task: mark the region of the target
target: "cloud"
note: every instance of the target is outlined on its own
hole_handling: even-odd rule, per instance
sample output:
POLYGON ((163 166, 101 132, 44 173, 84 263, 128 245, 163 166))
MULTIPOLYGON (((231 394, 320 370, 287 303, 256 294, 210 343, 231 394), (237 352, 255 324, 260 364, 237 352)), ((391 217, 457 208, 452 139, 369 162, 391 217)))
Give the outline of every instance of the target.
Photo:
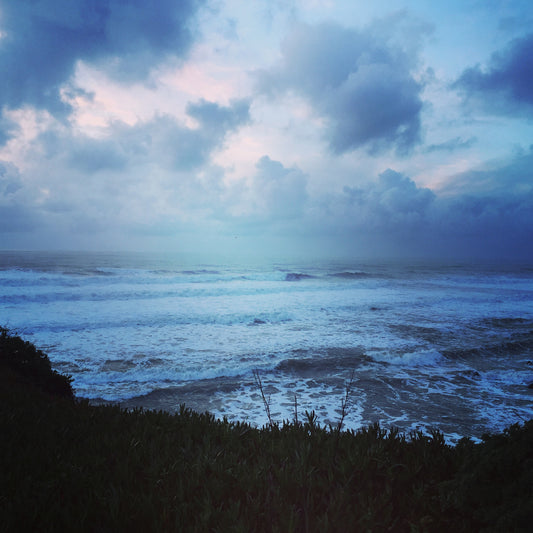
POLYGON ((23 187, 20 178, 20 174, 17 168, 12 163, 4 161, 0 161, 0 199, 3 195, 5 197, 13 194, 23 187))
POLYGON ((136 134, 151 140, 152 150, 155 150, 153 161, 161 160, 175 170, 188 171, 197 169, 207 162, 212 152, 223 145, 226 135, 231 132, 236 131, 239 127, 248 123, 250 119, 249 110, 249 102, 245 100, 238 100, 231 102, 229 106, 222 106, 212 102, 202 101, 187 106, 187 114, 198 122, 198 128, 191 128, 181 124, 175 119, 169 115, 159 116, 144 124, 134 128, 136 134))
POLYGON ((18 204, 11 205, 0 205, 0 233, 4 234, 15 233, 22 233, 37 230, 42 224, 42 219, 36 215, 35 210, 27 208, 26 206, 18 204))
POLYGON ((18 228, 26 232, 46 225, 32 221, 47 220, 50 228, 55 225, 57 234, 103 234, 130 227, 139 228, 156 224, 172 227, 184 220, 195 220, 200 224, 224 209, 223 171, 211 162, 212 153, 223 147, 228 135, 249 121, 249 102, 238 99, 225 106, 202 100, 187 106, 190 119, 187 123, 169 115, 157 115, 149 120, 130 125, 120 122, 110 123, 103 136, 96 138, 83 134, 60 121, 50 121, 46 130, 27 143, 23 177, 12 163, 0 161, 0 232, 10 232, 18 228))
POLYGON ((335 217, 341 215, 343 223, 352 228, 363 228, 367 231, 374 232, 381 232, 406 233, 427 222, 429 211, 435 198, 434 192, 426 188, 420 188, 408 177, 391 169, 388 169, 379 175, 378 180, 370 183, 363 187, 344 187, 342 195, 335 200, 336 205, 329 208, 330 213, 335 217))
POLYGON ((258 90, 263 94, 271 96, 288 91, 293 91, 309 100, 317 114, 325 119, 328 142, 332 151, 338 154, 364 147, 373 152, 393 146, 399 153, 406 153, 419 139, 422 84, 415 79, 412 72, 416 64, 416 57, 411 46, 401 46, 397 40, 393 40, 394 29, 381 24, 363 30, 349 29, 333 23, 323 23, 316 26, 298 25, 282 44, 282 60, 277 66, 256 73, 258 90))
POLYGON ((490 258, 494 261, 504 261, 516 259, 533 260, 533 251, 530 244, 533 238, 533 194, 529 193, 520 197, 515 196, 493 197, 466 195, 443 199, 437 206, 436 219, 432 226, 433 244, 428 243, 428 247, 436 256, 438 251, 452 257, 490 258))
POLYGON ((103 141, 97 139, 85 138, 83 139, 75 139, 67 157, 69 165, 89 175, 104 170, 120 171, 125 169, 128 163, 128 159, 123 151, 116 147, 114 142, 103 141))
POLYGON ((314 204, 309 210, 313 218, 306 221, 307 227, 313 227, 323 246, 334 253, 340 250, 361 255, 374 254, 393 256, 460 259, 533 259, 533 250, 530 244, 533 240, 533 185, 530 178, 533 159, 533 150, 516 156, 512 161, 489 170, 470 171, 454 177, 448 189, 436 193, 426 188, 417 186, 409 177, 390 169, 380 174, 378 179, 358 187, 344 187, 343 192, 310 201, 314 204))
POLYGON ((494 113, 522 113, 533 114, 533 33, 521 38, 513 40, 505 49, 492 55, 487 68, 482 69, 479 65, 466 69, 452 86, 462 92, 466 99, 480 102, 485 108, 494 113))
POLYGON ((18 124, 9 118, 4 115, 0 109, 0 147, 4 146, 19 130, 18 124))
POLYGON ((123 172, 129 169, 146 165, 159 166, 175 171, 193 171, 207 163, 213 151, 221 147, 227 135, 250 121, 249 104, 246 100, 232 101, 228 107, 202 100, 187 106, 187 114, 196 120, 198 126, 190 127, 171 115, 157 115, 149 120, 137 123, 131 126, 122 122, 114 122, 110 124, 103 137, 96 138, 81 134, 75 134, 71 129, 59 125, 40 134, 34 144, 36 153, 42 153, 48 160, 55 159, 67 167, 88 175, 106 171, 123 172))
POLYGON ((455 137, 444 142, 436 144, 432 144, 428 146, 424 149, 424 152, 429 153, 436 152, 440 151, 453 152, 457 150, 469 148, 477 142, 477 137, 471 137, 465 140, 460 137, 455 137))
MULTIPOLYGON (((25 229, 28 243, 43 246, 61 234, 77 247, 78 234, 113 246, 111 235, 145 236, 179 248, 176 235, 186 235, 193 248, 199 235, 213 243, 219 236, 247 235, 257 249, 269 235, 286 239, 290 252, 305 241, 320 254, 324 244, 333 253, 347 249, 363 253, 373 246, 391 254, 421 251, 430 255, 525 249, 532 238, 531 150, 516 152, 511 160, 492 161, 451 177, 445 186, 431 191, 418 183, 443 183, 443 173, 468 168, 473 157, 478 161, 504 153, 511 143, 520 144, 529 124, 497 120, 502 142, 496 147, 491 123, 478 127, 457 119, 457 95, 439 82, 456 63, 448 48, 441 56, 436 41, 426 57, 436 68, 433 80, 423 72, 421 41, 428 29, 415 24, 413 17, 399 14, 359 28, 343 26, 356 20, 328 10, 340 23, 301 24, 295 20, 319 20, 327 10, 296 6, 294 13, 280 15, 266 31, 260 12, 220 3, 196 17, 200 0, 160 0, 155 8, 142 0, 0 0, 0 66, 3 78, 0 88, 0 158, 12 163, 0 163, 0 226, 7 232, 25 229), (399 159, 420 143, 422 115, 434 145, 418 146, 412 160, 399 159), (290 31, 278 50, 280 33, 290 31), (435 165, 418 181, 426 164, 435 165), (231 100, 235 95, 246 95, 251 99, 231 100), (426 109, 424 99, 434 100, 426 109)), ((493 112, 520 113, 527 119, 533 104, 530 74, 533 36, 526 36, 489 58, 488 64, 467 69, 455 85, 471 103, 481 103, 493 112)), ((455 36, 446 21, 439 39, 455 36)))
POLYGON ((2 38, 0 52, 0 69, 3 79, 0 91, 0 107, 19 108, 26 104, 47 110, 58 117, 70 111, 68 104, 61 98, 61 88, 69 81, 78 60, 96 63, 120 80, 128 81, 145 79, 153 68, 170 55, 181 57, 186 54, 193 40, 191 20, 201 2, 196 0, 160 0, 156 8, 143 0, 43 0, 36 2, 25 0, 12 1, 2 0, 0 4, 2 38))
POLYGON ((245 100, 239 100, 233 101, 231 107, 220 106, 219 104, 202 99, 197 103, 190 103, 187 107, 187 114, 198 121, 201 126, 213 132, 223 132, 235 129, 249 120, 249 103, 245 100))
POLYGON ((289 219, 302 216, 308 197, 307 188, 307 176, 297 168, 285 168, 281 162, 273 160, 265 155, 256 164, 256 172, 251 181, 251 204, 253 216, 268 217, 274 222, 280 219, 289 219))
POLYGON ((532 171, 533 167, 533 145, 527 150, 518 150, 511 159, 494 161, 487 164, 482 168, 476 168, 451 176, 444 187, 439 191, 446 196, 469 195, 491 197, 504 197, 528 195, 533 193, 532 171))
MULTIPOLYGON (((66 173, 72 174, 72 170, 79 172, 87 178, 100 172, 113 171, 125 171, 129 165, 128 154, 120 140, 111 135, 101 138, 95 138, 79 133, 75 133, 71 128, 56 124, 52 124, 49 128, 38 135, 31 143, 32 147, 37 158, 42 157, 47 161, 47 165, 55 163, 57 171, 61 174, 66 173)), ((112 131, 116 131, 117 125, 112 126, 112 131)), ((63 175, 57 177, 63 179, 63 175)))
POLYGON ((23 186, 19 171, 16 166, 9 162, 4 161, 0 161, 0 234, 18 233, 31 231, 37 228, 40 221, 34 209, 26 207, 20 196, 23 186))

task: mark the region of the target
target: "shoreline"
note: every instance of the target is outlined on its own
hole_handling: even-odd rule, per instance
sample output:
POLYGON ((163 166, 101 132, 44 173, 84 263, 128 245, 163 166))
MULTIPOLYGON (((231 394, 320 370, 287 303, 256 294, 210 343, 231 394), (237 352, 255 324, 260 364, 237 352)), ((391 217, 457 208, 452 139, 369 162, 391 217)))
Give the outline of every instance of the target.
POLYGON ((325 430, 312 415, 302 416, 298 423, 253 428, 246 423, 218 420, 206 413, 197 413, 183 406, 175 415, 161 411, 127 410, 115 405, 95 406, 73 395, 67 378, 54 372, 46 355, 31 344, 2 330, 0 339, 0 422, 4 431, 0 444, 0 467, 4 480, 0 488, 0 519, 4 531, 122 531, 129 530, 162 531, 182 530, 193 531, 262 531, 393 530, 401 533, 413 531, 528 531, 533 519, 533 421, 510 427, 500 434, 485 436, 480 444, 464 438, 455 446, 447 445, 441 433, 433 430, 429 436, 416 431, 409 438, 397 430, 381 428, 378 424, 352 432, 325 430))

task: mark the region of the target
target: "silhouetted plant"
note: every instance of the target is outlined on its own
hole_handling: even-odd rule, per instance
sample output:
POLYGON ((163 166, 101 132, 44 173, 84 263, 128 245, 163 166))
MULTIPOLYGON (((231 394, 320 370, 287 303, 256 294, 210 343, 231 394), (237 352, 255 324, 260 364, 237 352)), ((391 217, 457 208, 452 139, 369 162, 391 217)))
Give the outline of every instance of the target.
POLYGON ((253 374, 256 385, 260 391, 265 411, 269 422, 269 426, 273 427, 274 423, 271 416, 270 405, 270 398, 268 401, 265 395, 264 390, 261 378, 258 370, 254 368, 253 374))
POLYGON ((50 362, 46 354, 39 350, 31 343, 22 339, 18 336, 10 334, 8 330, 0 327, 0 365, 15 372, 27 382, 40 388, 46 392, 54 395, 73 398, 73 393, 71 385, 72 379, 68 376, 63 375, 52 369, 50 362))

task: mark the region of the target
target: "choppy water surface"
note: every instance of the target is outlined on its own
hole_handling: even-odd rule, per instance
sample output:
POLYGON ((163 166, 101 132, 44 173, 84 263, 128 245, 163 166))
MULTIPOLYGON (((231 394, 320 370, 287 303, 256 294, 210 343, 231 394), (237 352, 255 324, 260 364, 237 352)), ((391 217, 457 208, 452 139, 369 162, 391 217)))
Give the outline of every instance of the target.
POLYGON ((261 425, 267 422, 266 410, 252 372, 258 369, 273 420, 282 421, 315 409, 320 422, 336 424, 347 383, 351 383, 345 427, 354 428, 377 421, 404 429, 439 427, 452 441, 460 435, 479 436, 486 431, 497 431, 511 423, 533 418, 533 338, 533 269, 523 266, 506 267, 459 265, 368 264, 355 262, 234 264, 226 262, 193 262, 190 258, 133 254, 57 254, 0 252, 0 323, 46 351, 57 370, 72 375, 77 396, 173 410, 183 402, 193 408, 261 425))

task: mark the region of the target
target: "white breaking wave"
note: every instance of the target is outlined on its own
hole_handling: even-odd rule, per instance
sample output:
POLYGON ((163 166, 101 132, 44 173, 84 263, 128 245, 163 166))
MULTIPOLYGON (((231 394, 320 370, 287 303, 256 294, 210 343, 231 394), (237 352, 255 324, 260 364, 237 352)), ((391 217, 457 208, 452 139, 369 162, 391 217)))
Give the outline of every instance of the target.
POLYGON ((396 265, 330 264, 264 264, 260 265, 194 264, 178 258, 120 254, 32 254, 0 253, 0 323, 46 351, 57 370, 73 375, 75 392, 83 397, 175 408, 183 401, 233 419, 245 419, 258 424, 266 423, 264 408, 251 372, 258 368, 269 391, 269 400, 278 421, 294 417, 295 401, 302 411, 315 409, 322 423, 335 423, 346 382, 354 375, 347 428, 377 421, 405 428, 443 426, 450 435, 459 432, 479 433, 482 426, 499 429, 502 425, 533 416, 529 383, 533 381, 533 272, 526 269, 396 265))

